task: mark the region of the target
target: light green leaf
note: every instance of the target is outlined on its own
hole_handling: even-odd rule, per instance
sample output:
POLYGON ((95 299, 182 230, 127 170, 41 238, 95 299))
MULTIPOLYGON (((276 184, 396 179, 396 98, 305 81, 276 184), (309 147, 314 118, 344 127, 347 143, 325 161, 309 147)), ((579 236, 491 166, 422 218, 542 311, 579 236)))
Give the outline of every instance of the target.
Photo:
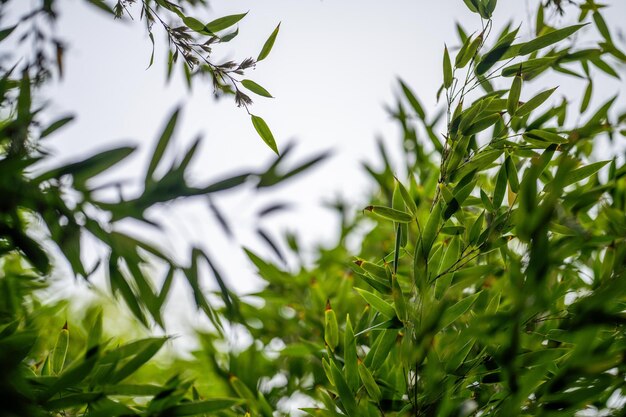
POLYGON ((252 92, 258 95, 269 98, 273 98, 273 96, 264 88, 252 80, 245 79, 241 81, 241 84, 246 88, 252 92))
POLYGON ((423 120, 426 118, 426 115, 421 104, 415 95, 412 91, 403 81, 399 79, 400 84, 404 94, 407 99, 409 103, 413 108, 420 119, 423 120))
POLYGON ((238 22, 246 16, 247 12, 245 13, 226 16, 216 19, 210 22, 205 25, 205 29, 211 33, 215 33, 226 29, 232 26, 238 22))
POLYGON ((275 140, 272 133, 267 124, 260 116, 251 115, 251 119, 254 127, 259 135, 268 146, 278 155, 279 154, 275 140))
POLYGON ((579 24, 556 30, 536 38, 522 45, 519 51, 520 55, 526 55, 556 43, 567 38, 586 25, 587 24, 579 24))
POLYGON ((198 19, 188 16, 186 16, 182 19, 184 24, 192 30, 198 32, 203 33, 207 33, 205 29, 205 24, 198 20, 198 19))
POLYGON ((557 89, 555 88, 543 91, 535 96, 519 107, 516 113, 516 116, 521 117, 525 116, 545 102, 553 93, 557 89))
POLYGON ((360 288, 356 288, 357 291, 372 308, 388 318, 392 318, 396 317, 396 313, 394 307, 390 304, 378 296, 370 292, 360 288))
POLYGON ((509 92, 507 103, 507 110, 510 116, 514 116, 518 105, 521 91, 522 81, 522 77, 518 75, 514 77, 511 88, 509 92))
POLYGON ((382 206, 368 206, 363 210, 370 212, 375 215, 386 220, 390 220, 402 223, 407 223, 413 221, 413 216, 409 213, 391 208, 382 206))
POLYGON ((264 44, 262 49, 257 58, 257 61, 260 61, 264 59, 268 56, 272 49, 280 29, 280 22, 270 35, 264 44))

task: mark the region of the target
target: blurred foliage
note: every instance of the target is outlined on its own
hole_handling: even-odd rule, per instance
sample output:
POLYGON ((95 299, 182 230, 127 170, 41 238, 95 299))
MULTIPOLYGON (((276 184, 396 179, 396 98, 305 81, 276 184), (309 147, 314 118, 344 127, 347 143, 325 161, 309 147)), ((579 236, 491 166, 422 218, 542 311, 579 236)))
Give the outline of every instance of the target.
MULTIPOLYGON (((186 265, 153 242, 128 234, 120 224, 132 220, 158 232, 161 226, 146 215, 149 209, 184 198, 210 198, 210 207, 226 233, 230 233, 229 218, 220 213, 212 199, 223 192, 253 187, 258 192, 288 180, 312 167, 328 156, 325 152, 295 165, 286 161, 291 145, 265 169, 242 170, 201 186, 190 185, 188 172, 200 143, 199 138, 178 156, 172 150, 180 109, 173 111, 156 141, 140 186, 129 190, 129 178, 116 178, 109 172, 136 153, 134 145, 113 148, 60 165, 46 150, 46 143, 74 119, 71 115, 46 124, 41 122, 45 106, 39 106, 38 88, 50 80, 52 65, 46 54, 51 45, 56 47, 55 63, 59 77, 63 75, 63 47, 57 39, 49 38, 44 23, 53 24, 56 18, 55 1, 30 2, 31 9, 16 25, 0 31, 0 42, 9 42, 11 36, 19 36, 18 45, 32 38, 35 46, 3 69, 0 81, 0 248, 0 360, 3 368, 0 416, 65 415, 112 416, 121 415, 198 415, 242 407, 243 400, 232 395, 208 363, 204 367, 193 365, 205 380, 213 374, 217 380, 192 387, 191 375, 185 376, 186 362, 171 358, 163 363, 150 361, 169 340, 169 336, 152 336, 130 340, 132 326, 118 326, 112 338, 103 333, 103 321, 115 322, 119 309, 105 317, 99 307, 66 322, 60 317, 69 317, 66 302, 41 304, 40 298, 45 296, 55 262, 67 263, 72 274, 92 286, 90 279, 94 274, 106 275, 113 296, 122 300, 132 315, 125 320, 148 329, 156 325, 165 330, 163 310, 174 281, 184 279, 190 287, 197 309, 207 316, 218 334, 224 334, 224 320, 240 320, 237 303, 220 271, 220 266, 199 247, 191 248, 186 265), (220 301, 207 292, 204 264, 219 288, 220 301), (150 276, 148 265, 160 265, 166 274, 161 280, 150 276), (87 262, 89 248, 96 247, 101 255, 94 263, 87 262), (218 315, 215 308, 223 304, 225 311, 218 315)), ((272 34, 256 60, 249 59, 243 64, 200 65, 198 60, 211 49, 207 46, 196 52, 197 39, 190 29, 210 39, 206 45, 228 41, 216 34, 236 24, 244 15, 218 18, 200 29, 182 13, 184 6, 204 5, 202 1, 167 2, 146 0, 139 4, 151 40, 154 21, 161 21, 175 50, 169 66, 182 54, 186 70, 210 71, 216 91, 235 94, 236 100, 250 104, 234 76, 268 56, 278 31, 272 34), (188 26, 173 29, 164 22, 158 12, 176 14, 188 26)), ((120 17, 134 6, 133 1, 120 1, 112 10, 104 1, 89 2, 120 17)), ((249 80, 242 84, 254 92, 263 88, 249 80)), ((272 243, 272 236, 260 230, 259 238, 272 243)), ((270 132, 263 120, 255 117, 255 126, 261 122, 266 136, 270 132)), ((259 220, 271 211, 266 208, 257 214, 259 220)), ((12 60, 12 53, 3 56, 3 65, 12 60)), ((8 2, 2 2, 2 16, 8 2)))
MULTIPOLYGON (((284 246, 260 228, 259 235, 278 259, 300 260, 290 268, 245 249, 266 286, 257 292, 240 296, 229 291, 210 257, 194 248, 188 265, 179 265, 155 247, 114 230, 115 223, 126 218, 143 220, 146 209, 161 202, 209 194, 253 183, 257 189, 272 186, 309 168, 326 156, 321 154, 287 171, 282 165, 290 147, 261 173, 245 172, 203 187, 190 187, 183 176, 196 148, 196 144, 163 175, 156 176, 179 114, 174 112, 156 144, 141 191, 135 198, 101 201, 89 180, 132 152, 132 148, 121 148, 33 176, 32 169, 45 156, 33 138, 44 137, 66 122, 60 121, 43 130, 33 122, 28 71, 16 80, 9 71, 3 79, 3 105, 10 115, 2 125, 2 193, 2 258, 2 328, 0 338, 4 374, 0 381, 4 415, 172 415, 265 416, 308 414, 317 416, 517 416, 624 415, 626 264, 626 170, 621 142, 626 135, 626 116, 615 96, 592 108, 593 84, 601 74, 618 79, 626 58, 602 16, 604 6, 589 0, 579 3, 554 1, 538 4, 532 36, 524 40, 511 23, 495 34, 492 18, 496 0, 463 0, 482 22, 472 35, 458 24, 459 47, 443 48, 440 112, 427 110, 407 83, 399 81, 399 99, 388 111, 402 129, 402 165, 392 164, 386 144, 379 142, 380 170, 371 161, 363 164, 378 188, 360 213, 354 213, 341 198, 330 205, 342 219, 339 239, 329 248, 318 248, 313 266, 306 264, 297 238, 287 233, 284 246), (50 269, 49 257, 33 234, 32 220, 40 219, 50 235, 46 240, 59 246, 76 274, 88 277, 95 267, 85 268, 74 233, 89 233, 110 249, 104 260, 114 294, 120 294, 138 322, 158 324, 173 276, 185 276, 200 308, 213 320, 215 329, 197 334, 200 345, 189 359, 172 352, 153 360, 168 338, 154 336, 133 341, 120 334, 106 334, 100 322, 112 319, 95 307, 67 325, 59 317, 66 304, 41 304, 37 295, 50 269), (588 84, 578 99, 571 93, 557 101, 559 90, 540 84, 546 74, 579 78, 588 84), (198 263, 207 263, 221 288, 222 303, 210 303, 201 285, 198 263), (157 259, 170 269, 159 291, 140 266, 157 259), (579 24, 553 28, 551 18, 578 13, 579 24), (593 46, 577 47, 576 35, 584 30, 596 37, 593 46), (365 229, 369 229, 356 256, 346 248, 365 229)), ((260 217, 286 208, 281 202, 261 210, 260 217)), ((228 219, 219 215, 225 232, 229 231, 228 219)))

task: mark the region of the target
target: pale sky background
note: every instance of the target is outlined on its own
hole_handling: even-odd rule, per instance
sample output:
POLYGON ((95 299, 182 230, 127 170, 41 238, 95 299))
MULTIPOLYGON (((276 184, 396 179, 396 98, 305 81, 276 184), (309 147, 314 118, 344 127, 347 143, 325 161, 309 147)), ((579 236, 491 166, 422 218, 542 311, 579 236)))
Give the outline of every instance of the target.
MULTIPOLYGON (((211 1, 212 9, 195 17, 207 21, 228 14, 250 11, 241 23, 239 37, 218 49, 218 55, 240 59, 256 55, 278 22, 282 22, 279 36, 269 57, 246 75, 268 89, 276 99, 256 99, 251 111, 267 120, 281 149, 292 139, 298 144, 292 162, 331 148, 335 155, 310 173, 262 195, 235 192, 214 199, 235 227, 237 242, 227 241, 203 198, 159 210, 152 215, 166 226, 166 234, 150 234, 161 245, 182 256, 190 243, 202 245, 217 259, 232 288, 245 293, 255 284, 254 270, 240 248, 240 243, 272 257, 255 235, 254 212, 272 200, 294 201, 294 210, 265 219, 264 228, 277 237, 285 230, 296 230, 305 246, 335 241, 338 228, 337 218, 320 203, 342 194, 356 211, 362 208, 372 184, 359 165, 364 160, 378 162, 374 139, 380 135, 391 150, 399 149, 399 132, 383 108, 398 94, 396 78, 401 76, 416 92, 430 116, 435 114, 436 92, 442 82, 441 67, 443 45, 458 46, 454 22, 459 20, 470 34, 480 28, 480 18, 469 12, 461 0, 419 1, 327 0, 243 0, 211 1)), ((146 70, 151 46, 141 22, 119 22, 78 0, 59 2, 58 36, 68 41, 65 78, 45 90, 50 118, 73 112, 78 119, 47 143, 60 160, 72 160, 94 151, 133 141, 143 152, 115 174, 139 179, 147 164, 148 153, 175 105, 184 104, 184 113, 174 142, 181 153, 199 132, 205 139, 195 161, 193 180, 201 185, 245 168, 260 168, 271 162, 273 155, 255 132, 245 111, 237 108, 232 100, 213 101, 211 85, 196 82, 190 95, 178 71, 169 85, 165 85, 165 37, 157 37, 154 67, 146 70)), ((537 0, 500 0, 495 15, 495 34, 512 16, 516 24, 522 22, 521 36, 528 36, 534 16, 537 0)), ((591 108, 607 99, 625 85, 599 74, 591 108)), ((611 9, 603 14, 617 38, 626 18, 626 0, 613 0, 611 9)), ((559 94, 582 94, 586 82, 558 76, 559 94)), ((173 308, 190 303, 187 286, 180 281, 169 303, 173 308)), ((573 24, 576 16, 569 15, 558 24, 573 24)), ((193 315, 185 314, 187 324, 197 324, 193 315)), ((531 84, 526 93, 540 88, 531 84)), ((68 284, 62 293, 74 290, 68 284)), ((587 30, 595 37, 595 28, 587 30)))

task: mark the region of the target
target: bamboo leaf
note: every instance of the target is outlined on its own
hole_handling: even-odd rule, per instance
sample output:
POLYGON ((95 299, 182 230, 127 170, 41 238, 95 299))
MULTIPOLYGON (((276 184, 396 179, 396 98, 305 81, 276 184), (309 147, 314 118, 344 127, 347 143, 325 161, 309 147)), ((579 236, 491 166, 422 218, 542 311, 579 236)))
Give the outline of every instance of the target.
POLYGON ((447 47, 446 45, 444 48, 443 70, 444 78, 444 87, 447 89, 451 87, 453 79, 452 65, 451 64, 450 58, 447 47))
POLYGON ((51 134, 57 130, 61 128, 70 122, 74 120, 74 116, 68 116, 57 120, 52 123, 43 130, 39 138, 43 138, 51 134))
POLYGON ((258 95, 269 98, 273 98, 273 96, 264 88, 252 80, 245 79, 241 81, 241 84, 246 88, 252 92, 258 95))
POLYGON ((195 416, 201 414, 219 412, 217 411, 226 410, 234 406, 242 403, 243 399, 231 398, 212 398, 207 400, 185 403, 176 405, 167 409, 164 414, 175 417, 184 416, 195 416))
POLYGON ((279 32, 280 26, 280 22, 270 35, 264 44, 261 51, 258 56, 257 58, 257 62, 262 60, 266 58, 268 56, 272 49, 274 45, 276 39, 279 32))
POLYGON ((154 172, 159 164, 170 141, 177 123, 178 117, 181 109, 176 109, 172 114, 162 132, 153 152, 145 177, 146 182, 152 179, 154 172))
POLYGON ((522 81, 521 76, 517 75, 513 80, 511 88, 509 92, 507 103, 507 110, 510 116, 514 116, 518 105, 521 91, 522 81))
POLYGON ((346 412, 349 417, 356 417, 359 415, 357 409, 357 405, 355 400, 354 395, 351 391, 342 373, 333 361, 330 365, 332 377, 340 400, 342 405, 346 412))
POLYGON ((507 180, 507 176, 505 164, 502 165, 497 175, 496 180, 493 197, 493 205, 496 209, 500 207, 502 203, 504 195, 506 191, 507 180))
POLYGON ((210 22, 205 25, 206 30, 211 33, 216 33, 220 31, 224 30, 234 25, 246 16, 248 12, 241 14, 237 14, 221 17, 210 22))
POLYGON ((421 120, 425 120, 426 115, 421 104, 410 88, 401 80, 399 78, 399 82, 403 91, 403 92, 409 103, 413 108, 418 116, 421 120))
POLYGON ((552 94, 556 89, 556 87, 551 89, 543 91, 535 96, 519 107, 516 113, 516 116, 521 117, 525 116, 545 102, 552 94))
POLYGON ((373 214, 383 219, 395 221, 401 223, 407 223, 413 221, 413 216, 409 213, 391 208, 382 206, 367 206, 364 210, 373 214))
POLYGON ((579 24, 556 30, 543 35, 523 44, 519 50, 520 55, 526 55, 556 43, 569 37, 587 24, 579 24))
POLYGON ((57 374, 61 373, 64 367, 65 362, 69 344, 69 333, 66 322, 58 336, 54 349, 52 356, 51 365, 52 371, 57 374))
POLYGON ((268 146, 278 155, 279 154, 275 140, 272 133, 267 124, 262 118, 251 114, 251 119, 254 127, 259 135, 268 146))
POLYGON ((567 174, 564 180, 564 186, 570 185, 587 178, 596 173, 608 163, 611 161, 609 160, 590 164, 574 170, 567 174))
POLYGON ((392 318, 396 317, 396 313, 394 307, 390 304, 378 296, 372 293, 360 288, 356 288, 357 291, 363 298, 372 308, 388 318, 392 318))

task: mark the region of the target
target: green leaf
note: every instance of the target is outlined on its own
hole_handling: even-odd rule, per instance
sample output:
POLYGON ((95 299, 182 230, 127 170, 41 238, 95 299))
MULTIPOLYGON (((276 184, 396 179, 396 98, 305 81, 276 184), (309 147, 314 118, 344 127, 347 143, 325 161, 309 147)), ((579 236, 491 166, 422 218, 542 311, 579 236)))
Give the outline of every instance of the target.
POLYGON ((205 29, 211 33, 215 33, 226 29, 234 25, 246 16, 247 12, 245 13, 225 16, 214 20, 210 22, 205 25, 205 29))
POLYGON ((208 33, 205 29, 205 24, 195 18, 187 16, 185 16, 182 20, 184 24, 192 30, 198 32, 206 34, 208 33))
POLYGON ((531 142, 536 141, 546 141, 546 146, 551 143, 562 144, 567 143, 568 140, 560 135, 546 130, 534 129, 523 133, 523 137, 531 142))
POLYGON ((368 206, 363 210, 370 212, 375 215, 383 219, 395 221, 401 223, 407 223, 413 221, 413 216, 409 213, 391 208, 382 206, 368 206))
POLYGON ((403 201, 406 206, 411 213, 411 214, 415 215, 417 212, 417 206, 414 200, 411 196, 408 191, 400 181, 396 178, 396 180, 397 186, 399 190, 403 201))
POLYGON ((514 116, 518 105, 521 91, 522 81, 522 77, 518 75, 514 77, 511 88, 509 92, 507 103, 507 110, 510 116, 514 116))
POLYGON ((485 54, 482 57, 476 68, 476 72, 479 76, 485 74, 494 64, 502 59, 507 55, 515 55, 517 52, 512 44, 519 30, 519 28, 505 36, 490 50, 485 54))
POLYGON ((409 103, 413 108, 418 116, 421 120, 425 120, 426 115, 421 104, 410 88, 399 78, 399 82, 403 91, 403 92, 409 103))
POLYGON ((598 30, 608 43, 612 44, 612 40, 610 32, 603 17, 602 16, 598 11, 594 11, 593 15, 593 19, 595 23, 598 30))
POLYGON ((61 373, 64 367, 65 362, 69 344, 69 332, 67 328, 67 322, 59 334, 53 351, 51 363, 52 371, 57 374, 61 373))
POLYGON ((165 410, 163 414, 166 415, 175 417, 182 416, 193 416, 206 413, 212 413, 228 409, 243 402, 243 399, 233 398, 212 398, 207 400, 185 403, 176 405, 165 410))
POLYGON ((148 323, 138 301, 138 298, 118 268, 118 262, 116 257, 111 256, 109 260, 109 280, 112 292, 114 293, 119 292, 132 313, 148 328, 148 323))
POLYGON ((500 169, 497 175, 496 180, 493 197, 493 205, 496 209, 500 207, 502 203, 506 190, 507 180, 507 176, 505 164, 503 164, 500 169))
POLYGON ((45 403, 44 408, 48 410, 61 410, 92 403, 103 397, 103 394, 99 392, 91 392, 89 393, 84 393, 70 394, 58 399, 52 400, 45 403))
POLYGON ((273 98, 273 96, 264 88, 252 80, 245 79, 241 81, 241 84, 246 88, 252 92, 258 95, 269 98, 273 98))
POLYGON ((581 102, 580 109, 580 113, 581 113, 585 112, 588 107, 589 104, 591 99, 593 87, 593 83, 590 79, 585 90, 583 98, 581 102))
POLYGON ((358 371, 360 378, 364 385, 368 394, 373 401, 379 402, 381 398, 381 391, 372 374, 366 366, 360 361, 358 365, 358 371))
POLYGON ((371 350, 368 353, 365 359, 364 364, 369 367, 372 371, 376 371, 385 363, 386 359, 390 356, 392 348, 393 348, 397 341, 398 331, 394 329, 388 329, 386 330, 382 330, 380 335, 377 339, 371 350))
POLYGON ((586 25, 587 24, 579 24, 556 30, 536 38, 521 45, 519 52, 520 55, 526 55, 556 43, 567 38, 586 25))
POLYGON ((342 373, 332 360, 330 364, 331 372, 334 384, 337 390, 338 395, 342 405, 346 412, 349 417, 356 417, 359 415, 357 411, 357 406, 354 395, 351 391, 342 373))
POLYGON ((478 120, 466 129, 462 134, 470 136, 474 135, 490 127, 502 119, 501 115, 498 113, 496 113, 491 115, 484 117, 478 120))
POLYGON ((356 288, 357 291, 372 308, 388 318, 392 318, 396 317, 396 313, 394 307, 390 304, 378 296, 372 293, 360 288, 356 288))
POLYGON ((471 12, 478 13, 478 9, 476 4, 476 0, 463 0, 466 5, 471 12))
POLYGON ((543 91, 535 96, 519 107, 516 113, 516 116, 521 117, 525 116, 545 102, 553 93, 557 89, 555 88, 543 91))
POLYGON ((446 308, 441 321, 439 327, 443 329, 451 324, 467 312, 474 303, 482 291, 481 291, 469 296, 462 299, 458 302, 450 307, 446 308))
POLYGON ((67 116, 69 117, 64 117, 60 119, 59 119, 52 123, 41 132, 40 138, 43 138, 51 134, 57 130, 61 128, 70 122, 74 119, 74 116, 67 116))
POLYGON ((556 56, 545 57, 532 59, 516 64, 505 67, 502 71, 502 77, 509 77, 521 74, 526 79, 532 78, 528 74, 533 75, 537 72, 541 72, 549 68, 556 62, 557 58, 556 56))
POLYGON ((564 186, 570 185, 587 178, 596 173, 608 163, 612 161, 608 160, 590 164, 574 170, 567 174, 564 180, 564 186))
POLYGON ((221 43, 225 43, 229 42, 236 37, 239 33, 239 28, 236 28, 235 30, 227 34, 220 37, 220 39, 221 43))
POLYGON ((280 29, 280 22, 270 35, 264 44, 261 51, 258 56, 257 58, 257 62, 262 60, 266 58, 268 56, 272 49, 280 29))
POLYGON ((87 350, 83 359, 76 361, 59 376, 45 391, 42 395, 43 399, 51 398, 53 395, 67 388, 74 386, 78 387, 82 382, 91 372, 94 367, 99 356, 99 350, 97 346, 87 350))
POLYGON ((324 327, 324 339, 327 345, 331 351, 334 351, 338 344, 339 338, 338 324, 335 312, 332 308, 328 299, 327 302, 324 314, 325 318, 324 327))
POLYGON ((134 152, 136 148, 132 147, 122 147, 101 152, 82 161, 70 164, 44 174, 39 179, 54 177, 58 177, 69 174, 73 176, 75 183, 83 183, 87 180, 105 171, 126 158, 134 152))
POLYGON ((4 29, 0 30, 0 42, 4 40, 6 38, 16 29, 17 25, 4 29))
POLYGON ((254 127, 259 135, 268 146, 278 155, 279 154, 275 140, 272 133, 269 128, 265 121, 260 117, 251 114, 251 119, 254 127))
POLYGON ((482 230, 485 214, 485 213, 484 209, 478 217, 477 217, 472 226, 470 230, 469 237, 469 243, 474 244, 478 241, 478 237, 479 237, 482 230))
POLYGON ((617 79, 621 79, 617 71, 607 63, 604 61, 599 57, 592 57, 589 61, 593 63, 597 68, 609 75, 617 79))
POLYGON ((125 379, 137 371, 142 366, 150 360, 161 348, 168 339, 167 337, 163 337, 159 338, 154 338, 148 339, 142 350, 137 351, 135 355, 127 362, 118 369, 107 381, 111 383, 118 383, 125 379))
POLYGON ((440 200, 435 206, 430 214, 427 222, 422 232, 422 243, 423 257, 427 259, 433 244, 437 236, 437 231, 439 227, 441 219, 442 211, 442 203, 440 200))
POLYGON ((451 62, 449 54, 446 46, 445 45, 444 50, 443 68, 444 80, 444 87, 447 89, 451 87, 453 79, 453 75, 451 62))
POLYGON ((517 193, 519 190, 519 184, 518 173, 515 164, 510 156, 505 159, 505 164, 508 182, 511 188, 511 192, 517 193))
POLYGON ((145 177, 145 181, 147 182, 152 179, 155 170, 160 162, 169 143, 175 129, 180 111, 181 110, 177 108, 172 114, 162 132, 153 152, 145 177))
POLYGON ((455 62, 455 66, 458 68, 464 68, 475 56, 477 51, 482 44, 484 36, 480 35, 470 42, 470 38, 468 38, 466 42, 461 49, 457 55, 455 62))
POLYGON ((158 394, 162 391, 162 387, 157 385, 149 384, 116 384, 114 385, 106 385, 102 386, 102 390, 104 394, 109 395, 130 396, 134 397, 145 396, 153 396, 158 394))
POLYGON ((344 371, 348 385, 353 392, 356 392, 359 386, 358 358, 357 353, 356 340, 349 315, 346 316, 346 325, 344 335, 344 347, 343 345, 344 353, 344 371))

